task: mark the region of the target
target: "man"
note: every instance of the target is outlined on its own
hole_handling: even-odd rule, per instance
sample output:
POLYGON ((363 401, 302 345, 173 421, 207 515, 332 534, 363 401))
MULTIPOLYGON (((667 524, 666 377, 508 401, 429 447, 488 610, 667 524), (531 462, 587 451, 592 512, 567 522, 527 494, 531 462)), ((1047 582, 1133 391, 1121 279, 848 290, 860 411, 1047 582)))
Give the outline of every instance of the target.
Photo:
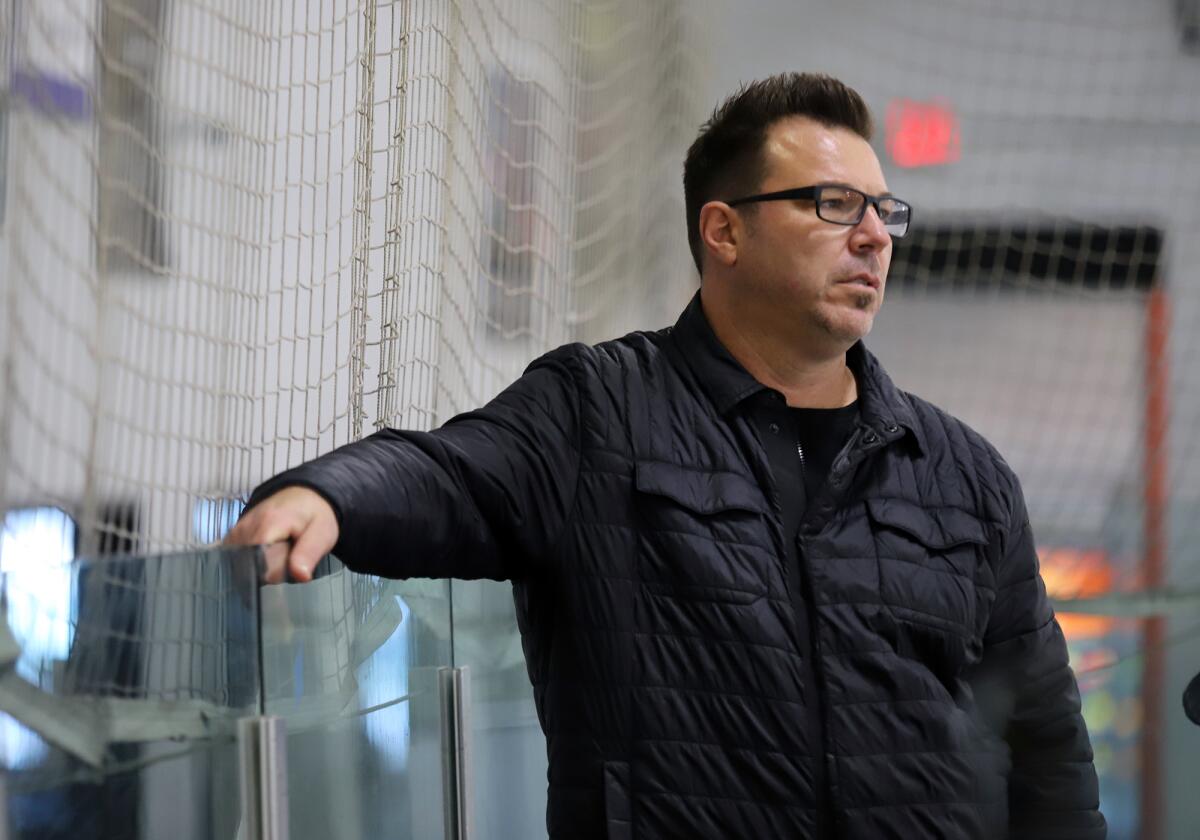
POLYGON ((569 345, 542 357, 493 402, 428 434, 387 430, 277 477, 260 488, 230 539, 241 544, 293 540, 289 572, 302 580, 331 548, 353 569, 384 575, 512 579, 531 680, 550 755, 548 827, 552 838, 1012 837, 1103 837, 1091 750, 1061 632, 1046 601, 1018 481, 989 444, 959 421, 895 387, 862 343, 882 302, 893 237, 905 234, 911 210, 889 193, 870 140, 870 115, 858 94, 829 77, 790 73, 749 85, 717 109, 688 153, 684 178, 690 240, 702 287, 674 327, 593 346, 569 345))

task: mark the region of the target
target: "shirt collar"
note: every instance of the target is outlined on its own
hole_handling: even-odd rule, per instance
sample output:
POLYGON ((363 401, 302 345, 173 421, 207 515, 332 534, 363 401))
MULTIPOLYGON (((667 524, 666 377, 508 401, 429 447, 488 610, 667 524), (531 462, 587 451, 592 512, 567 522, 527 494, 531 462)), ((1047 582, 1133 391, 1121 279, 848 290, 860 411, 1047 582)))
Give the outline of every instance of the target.
MULTIPOLYGON (((670 339, 720 414, 724 417, 746 399, 769 389, 753 377, 732 355, 717 338, 702 308, 700 291, 697 291, 671 330, 670 339)), ((896 387, 874 355, 859 340, 847 351, 847 364, 857 379, 860 416, 863 422, 888 439, 899 438, 905 429, 925 452, 925 442, 908 396, 896 387)))
POLYGON ((725 416, 742 401, 768 388, 753 378, 717 338, 702 308, 701 293, 697 291, 671 331, 671 337, 682 356, 721 415, 725 416))

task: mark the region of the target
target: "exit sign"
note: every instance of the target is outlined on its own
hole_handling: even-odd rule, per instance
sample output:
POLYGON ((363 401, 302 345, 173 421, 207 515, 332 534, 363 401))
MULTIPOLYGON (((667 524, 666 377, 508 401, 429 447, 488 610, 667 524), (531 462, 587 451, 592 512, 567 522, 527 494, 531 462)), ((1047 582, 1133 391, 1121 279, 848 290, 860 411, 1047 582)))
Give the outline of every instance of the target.
POLYGON ((961 143, 958 117, 950 105, 942 100, 924 102, 906 99, 897 99, 890 101, 886 114, 886 147, 892 162, 903 169, 950 164, 960 159, 961 143))

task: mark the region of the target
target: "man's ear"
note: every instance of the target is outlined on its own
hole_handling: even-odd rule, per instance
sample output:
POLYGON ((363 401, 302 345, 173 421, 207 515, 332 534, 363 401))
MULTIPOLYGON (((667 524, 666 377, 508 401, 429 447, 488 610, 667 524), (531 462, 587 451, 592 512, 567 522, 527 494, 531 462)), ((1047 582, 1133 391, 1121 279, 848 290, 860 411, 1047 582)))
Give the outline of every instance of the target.
POLYGON ((720 201, 710 201, 701 208, 699 218, 699 232, 701 241, 704 247, 706 259, 711 259, 722 265, 731 266, 736 264, 739 247, 743 240, 745 229, 740 218, 728 204, 720 201))

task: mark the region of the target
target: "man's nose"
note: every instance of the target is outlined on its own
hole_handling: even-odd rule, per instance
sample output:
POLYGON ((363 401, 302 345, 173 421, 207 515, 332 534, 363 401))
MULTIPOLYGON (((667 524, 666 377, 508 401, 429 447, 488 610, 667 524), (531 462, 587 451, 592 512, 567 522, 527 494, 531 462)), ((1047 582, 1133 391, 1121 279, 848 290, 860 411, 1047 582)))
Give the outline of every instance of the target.
POLYGON ((874 206, 868 205, 860 222, 854 226, 851 245, 855 251, 879 251, 891 244, 891 237, 874 206))

